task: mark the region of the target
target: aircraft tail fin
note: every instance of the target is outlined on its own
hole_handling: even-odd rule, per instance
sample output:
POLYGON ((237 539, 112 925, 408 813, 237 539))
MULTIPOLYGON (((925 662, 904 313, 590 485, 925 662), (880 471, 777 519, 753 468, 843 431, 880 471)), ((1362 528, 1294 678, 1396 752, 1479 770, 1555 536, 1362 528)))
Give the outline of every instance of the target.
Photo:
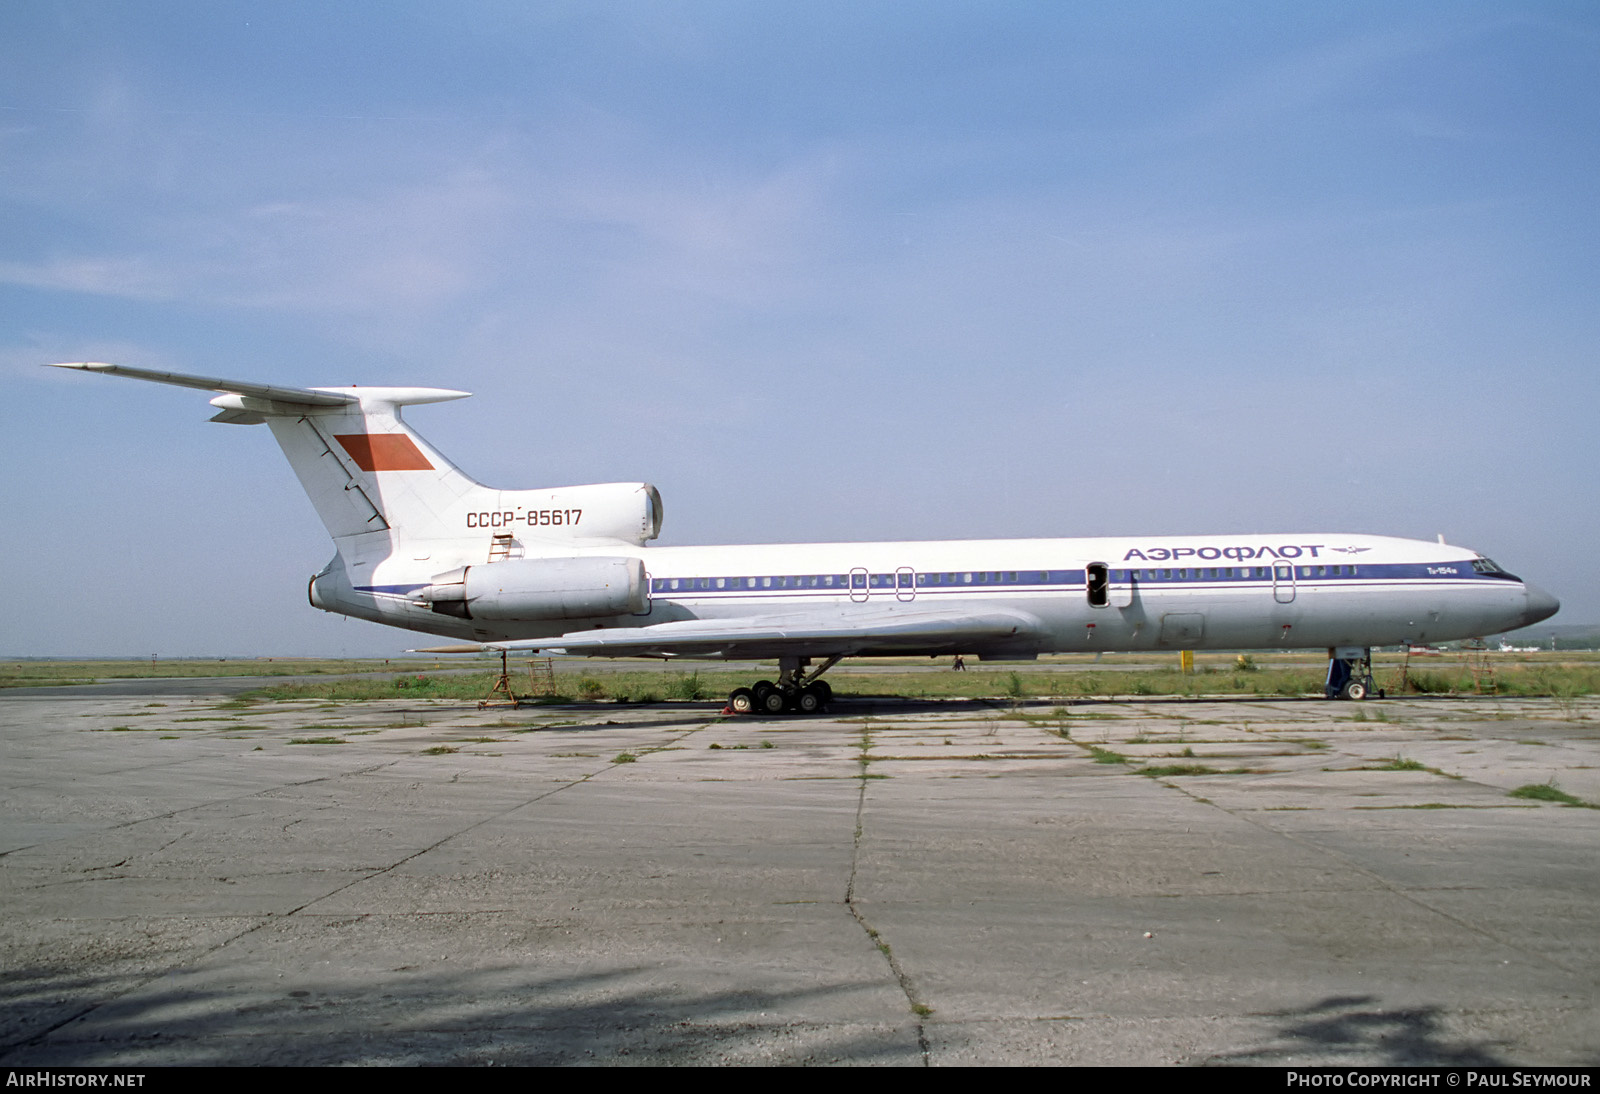
POLYGON ((396 529, 404 528, 407 540, 451 538, 445 517, 476 491, 496 494, 469 478, 401 420, 401 407, 464 398, 471 393, 447 389, 402 387, 296 388, 149 370, 99 363, 73 363, 58 366, 217 392, 211 403, 219 412, 210 420, 227 424, 268 424, 341 553, 396 539, 396 529))

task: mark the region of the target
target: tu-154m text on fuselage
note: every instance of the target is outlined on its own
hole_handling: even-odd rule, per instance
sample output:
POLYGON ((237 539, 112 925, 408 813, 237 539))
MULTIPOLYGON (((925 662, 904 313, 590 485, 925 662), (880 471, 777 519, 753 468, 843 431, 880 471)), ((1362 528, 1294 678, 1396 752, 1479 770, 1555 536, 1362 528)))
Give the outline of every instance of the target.
POLYGON ((1471 550, 1433 542, 1347 533, 651 547, 663 520, 660 496, 645 482, 499 491, 471 480, 401 420, 401 407, 465 397, 465 392, 417 387, 294 388, 88 363, 61 366, 217 392, 215 422, 269 426, 336 544, 336 555, 309 583, 310 601, 320 609, 469 642, 465 649, 536 650, 602 657, 779 659, 779 680, 735 691, 729 702, 738 710, 816 711, 831 695, 821 674, 843 657, 965 654, 996 660, 1030 659, 1047 652, 1329 648, 1331 692, 1359 699, 1370 689, 1370 647, 1478 637, 1531 625, 1556 613, 1558 601, 1471 550))

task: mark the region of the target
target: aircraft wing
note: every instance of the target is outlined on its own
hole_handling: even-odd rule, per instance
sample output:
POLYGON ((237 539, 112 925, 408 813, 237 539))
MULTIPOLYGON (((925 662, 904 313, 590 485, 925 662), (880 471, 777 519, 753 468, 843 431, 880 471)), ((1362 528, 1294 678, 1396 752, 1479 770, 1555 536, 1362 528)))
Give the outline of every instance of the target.
POLYGON ((789 616, 675 621, 641 627, 583 631, 545 638, 489 643, 478 646, 438 647, 422 652, 539 651, 603 657, 674 657, 706 659, 761 659, 785 656, 817 656, 907 653, 975 652, 987 647, 1025 646, 1043 630, 1039 619, 1024 612, 1008 610, 972 612, 865 609, 835 613, 800 613, 789 616))

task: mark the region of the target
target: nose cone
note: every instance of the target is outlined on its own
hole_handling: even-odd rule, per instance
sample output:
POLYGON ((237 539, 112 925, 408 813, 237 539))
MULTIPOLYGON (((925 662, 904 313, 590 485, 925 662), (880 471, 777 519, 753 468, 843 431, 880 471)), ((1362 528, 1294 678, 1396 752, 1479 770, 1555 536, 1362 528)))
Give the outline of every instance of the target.
POLYGON ((1518 626, 1522 627, 1531 626, 1551 617, 1559 611, 1560 603, 1555 597, 1542 589, 1530 583, 1525 583, 1526 605, 1518 626))

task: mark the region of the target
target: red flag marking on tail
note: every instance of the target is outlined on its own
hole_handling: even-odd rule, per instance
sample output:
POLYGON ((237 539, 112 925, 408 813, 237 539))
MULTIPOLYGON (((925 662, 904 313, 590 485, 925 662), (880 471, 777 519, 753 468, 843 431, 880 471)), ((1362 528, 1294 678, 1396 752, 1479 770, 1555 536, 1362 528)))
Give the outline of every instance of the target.
POLYGON ((410 438, 403 434, 356 434, 352 435, 336 435, 336 438, 360 469, 367 472, 382 471, 431 470, 433 466, 410 438))

